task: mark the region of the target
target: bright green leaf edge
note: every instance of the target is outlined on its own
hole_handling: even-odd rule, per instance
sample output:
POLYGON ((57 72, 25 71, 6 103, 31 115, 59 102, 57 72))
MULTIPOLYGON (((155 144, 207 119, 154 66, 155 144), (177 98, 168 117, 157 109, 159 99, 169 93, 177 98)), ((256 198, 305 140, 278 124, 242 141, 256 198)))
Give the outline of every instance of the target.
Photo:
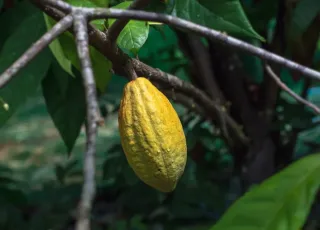
POLYGON ((307 217, 316 194, 319 188, 320 182, 319 173, 320 175, 320 154, 318 153, 303 158, 297 161, 269 179, 260 185, 255 187, 247 193, 230 207, 226 213, 221 219, 211 230, 273 230, 298 230, 303 226, 304 222, 307 217))

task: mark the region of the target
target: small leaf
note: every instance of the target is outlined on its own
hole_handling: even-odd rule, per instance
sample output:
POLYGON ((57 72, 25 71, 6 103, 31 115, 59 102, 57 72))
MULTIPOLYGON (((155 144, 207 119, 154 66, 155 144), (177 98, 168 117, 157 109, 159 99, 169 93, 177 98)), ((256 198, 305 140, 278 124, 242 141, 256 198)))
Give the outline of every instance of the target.
MULTIPOLYGON (((130 51, 134 54, 136 55, 140 49, 144 44, 146 41, 148 37, 149 31, 149 25, 147 22, 132 20, 130 20, 123 30, 122 30, 117 39, 117 43, 120 47, 121 48, 130 51)), ((127 9, 133 1, 125 1, 111 8, 120 9, 127 9)), ((115 21, 115 19, 109 19, 108 23, 110 27, 115 21)))
MULTIPOLYGON (((45 48, 23 69, 4 87, 0 89, 0 98, 8 104, 9 110, 2 106, 0 106, 0 127, 4 124, 27 99, 27 98, 36 93, 36 91, 40 85, 42 79, 45 75, 49 67, 52 60, 52 56, 47 48, 45 48)), ((0 54, 0 73, 2 73, 15 61, 38 39, 45 33, 45 26, 41 12, 36 12, 26 19, 17 27, 15 32, 7 39, 0 54)))
POLYGON ((319 176, 320 170, 320 154, 314 154, 303 158, 294 163, 270 178, 260 185, 254 187, 241 198, 233 204, 216 225, 210 230, 241 230, 245 229, 256 230, 297 230, 301 229, 309 213, 312 204, 320 184, 319 176))
POLYGON ((234 35, 239 36, 244 36, 264 40, 260 35, 255 32, 243 11, 242 7, 239 0, 199 0, 199 2, 195 0, 176 0, 176 4, 174 13, 177 16, 211 28, 234 35))
POLYGON ((54 62, 47 77, 43 80, 42 85, 43 94, 46 102, 47 109, 67 148, 68 153, 72 152, 73 147, 78 136, 85 119, 85 106, 84 91, 81 78, 78 73, 75 78, 70 77, 58 64, 57 62, 54 62))

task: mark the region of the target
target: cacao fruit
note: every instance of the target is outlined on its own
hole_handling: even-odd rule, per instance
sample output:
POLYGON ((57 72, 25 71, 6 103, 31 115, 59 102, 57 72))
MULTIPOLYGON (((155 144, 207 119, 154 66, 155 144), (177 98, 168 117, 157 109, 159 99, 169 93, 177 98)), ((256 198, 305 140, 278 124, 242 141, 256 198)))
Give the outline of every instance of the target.
POLYGON ((146 184, 162 192, 172 192, 175 188, 184 171, 187 157, 187 149, 186 140, 181 122, 175 110, 165 95, 161 92, 147 79, 143 77, 140 77, 127 83, 124 90, 120 106, 118 119, 121 142, 125 155, 129 164, 137 176, 146 184))

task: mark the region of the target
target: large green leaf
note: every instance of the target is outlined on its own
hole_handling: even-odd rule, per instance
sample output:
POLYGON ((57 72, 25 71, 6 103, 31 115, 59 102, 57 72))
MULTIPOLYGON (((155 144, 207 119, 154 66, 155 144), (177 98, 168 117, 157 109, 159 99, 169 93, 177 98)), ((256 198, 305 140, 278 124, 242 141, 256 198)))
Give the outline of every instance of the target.
POLYGON ((71 152, 85 119, 85 102, 84 91, 82 83, 81 77, 78 72, 75 78, 71 77, 61 68, 57 62, 54 62, 47 77, 43 80, 42 85, 43 94, 46 102, 47 109, 67 148, 68 153, 71 152))
MULTIPOLYGON (((137 54, 139 50, 144 44, 146 41, 148 37, 149 31, 149 24, 145 22, 142 21, 130 20, 126 26, 124 28, 119 35, 117 39, 117 44, 123 49, 130 51, 135 54, 137 54)), ((133 1, 125 1, 113 7, 113 8, 118 9, 127 9, 133 1)), ((109 19, 108 22, 109 26, 110 26, 114 23, 115 19, 109 19)))
POLYGON ((179 17, 192 21, 198 24, 202 25, 237 36, 246 37, 257 38, 261 40, 264 40, 260 35, 255 32, 247 18, 243 10, 239 0, 214 0, 216 1, 208 0, 176 0, 176 4, 174 14, 179 17))
POLYGON ((309 26, 318 14, 320 11, 320 7, 319 0, 302 0, 300 1, 299 1, 295 9, 294 10, 291 22, 290 31, 291 39, 296 39, 300 37, 305 31, 309 26))
MULTIPOLYGON (((0 98, 9 105, 9 110, 3 107, 3 104, 0 105, 0 126, 2 126, 29 97, 35 93, 47 71, 52 60, 52 56, 48 48, 45 48, 23 69, 4 87, 0 89, 0 98)), ((40 36, 44 34, 46 30, 44 21, 41 12, 36 12, 26 19, 18 26, 13 34, 6 41, 0 55, 0 73, 4 72, 7 68, 23 54, 40 36)))
POLYGON ((319 188, 320 182, 319 176, 320 172, 320 154, 314 154, 301 159, 289 166, 260 185, 253 188, 231 206, 221 219, 211 230, 273 230, 300 230, 304 223, 308 215, 315 196, 319 188))

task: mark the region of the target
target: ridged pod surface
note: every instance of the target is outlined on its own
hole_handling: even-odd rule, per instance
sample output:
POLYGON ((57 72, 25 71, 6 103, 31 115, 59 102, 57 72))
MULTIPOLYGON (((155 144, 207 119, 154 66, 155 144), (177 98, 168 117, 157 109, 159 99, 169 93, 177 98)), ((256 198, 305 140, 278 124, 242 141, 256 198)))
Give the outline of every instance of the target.
POLYGON ((125 86, 120 106, 118 119, 121 141, 127 160, 137 176, 145 183, 154 188, 162 192, 170 192, 174 190, 178 182, 184 171, 187 157, 187 149, 186 140, 181 122, 175 110, 165 95, 161 92, 147 79, 143 76, 131 81, 125 86))

